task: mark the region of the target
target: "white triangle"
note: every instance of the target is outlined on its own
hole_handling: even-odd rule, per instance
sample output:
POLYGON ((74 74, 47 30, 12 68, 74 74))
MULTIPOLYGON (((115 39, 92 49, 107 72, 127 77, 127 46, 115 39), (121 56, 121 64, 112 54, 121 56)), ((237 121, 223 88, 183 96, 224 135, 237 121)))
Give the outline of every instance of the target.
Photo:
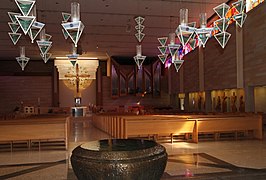
POLYGON ((17 23, 17 20, 15 16, 21 16, 21 14, 20 13, 8 12, 8 14, 10 18, 13 23, 17 23))
POLYGON ((182 65, 184 61, 185 60, 176 60, 174 61, 173 62, 174 66, 176 70, 176 72, 178 72, 182 65))
POLYGON ((139 16, 135 18, 136 23, 139 24, 143 24, 143 23, 145 19, 146 18, 144 18, 140 16, 139 16))
POLYGON ((214 8, 213 9, 220 18, 224 18, 229 10, 230 8, 230 6, 226 5, 228 4, 223 3, 219 5, 214 8))
POLYGON ((162 63, 165 64, 166 60, 168 56, 168 54, 162 54, 157 56, 159 57, 159 58, 162 63))
POLYGON ((32 40, 32 44, 33 42, 40 32, 45 25, 44 23, 39 22, 35 21, 32 25, 29 31, 29 35, 31 40, 32 40), (37 33, 35 34, 33 34, 33 30, 37 30, 37 33))
POLYGON ((49 40, 53 37, 51 35, 47 34, 45 34, 45 37, 46 41, 51 41, 49 40))
POLYGON ((34 22, 36 17, 32 16, 15 16, 19 24, 25 35, 26 35, 34 22), (27 21, 29 22, 30 23, 26 25, 22 23, 26 21, 27 21))
POLYGON ((135 36, 137 38, 138 42, 141 42, 145 36, 145 34, 140 32, 138 33, 136 33, 135 36))
POLYGON ((23 15, 24 16, 28 16, 32 9, 35 4, 35 1, 31 0, 15 0, 16 3, 18 7, 23 15), (29 7, 27 11, 23 11, 25 10, 25 7, 24 8, 20 6, 30 6, 29 7))
POLYGON ((16 33, 20 27, 20 25, 18 23, 8 22, 8 24, 10 28, 13 33, 16 33), (16 26, 15 28, 12 27, 16 26), (15 26, 13 26, 13 25, 14 25, 15 26))
POLYGON ((64 22, 66 22, 71 18, 71 14, 69 13, 62 12, 62 16, 64 20, 64 22))
POLYGON ((138 69, 140 69, 146 57, 147 56, 134 56, 134 59, 138 67, 138 69))
POLYGON ((51 58, 52 54, 50 53, 42 54, 41 52, 40 55, 44 61, 44 63, 48 63, 46 62, 51 58))
POLYGON ((30 59, 31 58, 25 57, 16 57, 17 62, 18 62, 22 69, 23 72, 24 70, 24 69, 30 59))
POLYGON ((65 39, 69 38, 68 37, 68 33, 64 30, 66 29, 62 29, 62 33, 63 33, 65 39))
POLYGON ((162 38, 157 38, 159 42, 161 45, 161 46, 165 46, 167 42, 168 38, 169 37, 160 37, 162 38))
POLYGON ((77 46, 77 45, 82 33, 85 26, 84 25, 81 21, 75 21, 77 22, 73 22, 63 23, 61 24, 66 32, 68 33, 68 35, 71 39, 75 45, 76 48, 77 46), (74 33, 73 35, 70 33, 72 33, 74 32, 74 33), (75 37, 73 37, 74 34, 75 34, 75 37))
POLYGON ((22 34, 20 33, 8 33, 14 45, 16 45, 16 44, 20 38, 22 34), (13 39, 13 36, 12 35, 18 36, 17 37, 17 39, 13 39))
POLYGON ((144 26, 140 24, 139 24, 135 26, 135 28, 137 31, 138 32, 143 32, 143 31, 145 27, 146 26, 144 26))
POLYGON ((52 42, 48 41, 37 41, 38 46, 40 50, 40 51, 43 55, 47 53, 51 47, 52 46, 52 42), (44 47, 47 47, 45 49, 41 49, 44 47))

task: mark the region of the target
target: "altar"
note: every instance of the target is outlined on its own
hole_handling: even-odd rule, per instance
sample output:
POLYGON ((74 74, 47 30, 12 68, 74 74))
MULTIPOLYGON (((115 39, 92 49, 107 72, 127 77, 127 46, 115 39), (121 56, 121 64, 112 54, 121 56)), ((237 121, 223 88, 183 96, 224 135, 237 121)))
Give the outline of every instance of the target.
POLYGON ((84 117, 86 115, 86 111, 87 107, 85 106, 80 106, 78 107, 71 107, 71 113, 73 117, 84 117))

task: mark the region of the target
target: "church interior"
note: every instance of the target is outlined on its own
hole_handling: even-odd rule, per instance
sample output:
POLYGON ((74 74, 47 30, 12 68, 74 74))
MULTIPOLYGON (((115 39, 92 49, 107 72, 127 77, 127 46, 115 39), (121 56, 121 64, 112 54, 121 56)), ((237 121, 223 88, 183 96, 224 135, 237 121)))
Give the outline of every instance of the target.
POLYGON ((0 179, 66 179, 70 180, 83 179, 160 179, 164 180, 177 179, 228 179, 232 180, 245 179, 266 179, 266 143, 265 138, 266 116, 266 39, 266 6, 264 0, 100 0, 45 0, 7 0, 0 8, 1 19, 0 24, 0 114, 0 179), (151 160, 147 161, 148 151, 152 153, 151 160), (164 155, 160 154, 158 149, 162 150, 164 155), (103 166, 108 161, 109 165, 103 166))

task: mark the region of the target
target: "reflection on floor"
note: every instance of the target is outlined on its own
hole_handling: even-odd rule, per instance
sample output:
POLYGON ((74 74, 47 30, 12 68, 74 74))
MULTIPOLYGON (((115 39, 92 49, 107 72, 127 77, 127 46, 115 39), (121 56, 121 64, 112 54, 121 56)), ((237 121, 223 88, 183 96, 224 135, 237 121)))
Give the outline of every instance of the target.
MULTIPOLYGON (((224 179, 237 180, 243 179, 248 180, 259 179, 266 179, 266 141, 250 140, 239 140, 237 141, 233 141, 201 142, 197 144, 182 142, 178 142, 173 144, 169 143, 162 143, 162 145, 166 147, 168 155, 168 162, 162 180, 183 179, 213 179, 220 180, 224 179)), ((62 179, 77 180, 72 170, 69 160, 72 150, 77 146, 87 141, 110 138, 108 135, 93 127, 89 122, 85 123, 79 120, 74 120, 72 123, 72 127, 70 141, 70 147, 68 151, 58 148, 39 150, 38 148, 29 150, 25 149, 15 148, 12 152, 8 149, 4 150, 0 148, 0 179, 62 179)))

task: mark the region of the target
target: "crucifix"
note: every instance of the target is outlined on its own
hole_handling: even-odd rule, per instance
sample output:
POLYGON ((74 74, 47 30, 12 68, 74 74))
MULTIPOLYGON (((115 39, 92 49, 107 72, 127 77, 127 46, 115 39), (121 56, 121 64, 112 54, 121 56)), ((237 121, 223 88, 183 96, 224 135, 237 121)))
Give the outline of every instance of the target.
POLYGON ((87 74, 79 74, 79 69, 80 71, 78 63, 75 63, 76 74, 66 74, 65 77, 70 78, 75 78, 76 92, 76 97, 81 97, 80 92, 80 79, 83 78, 88 78, 91 76, 87 74))

